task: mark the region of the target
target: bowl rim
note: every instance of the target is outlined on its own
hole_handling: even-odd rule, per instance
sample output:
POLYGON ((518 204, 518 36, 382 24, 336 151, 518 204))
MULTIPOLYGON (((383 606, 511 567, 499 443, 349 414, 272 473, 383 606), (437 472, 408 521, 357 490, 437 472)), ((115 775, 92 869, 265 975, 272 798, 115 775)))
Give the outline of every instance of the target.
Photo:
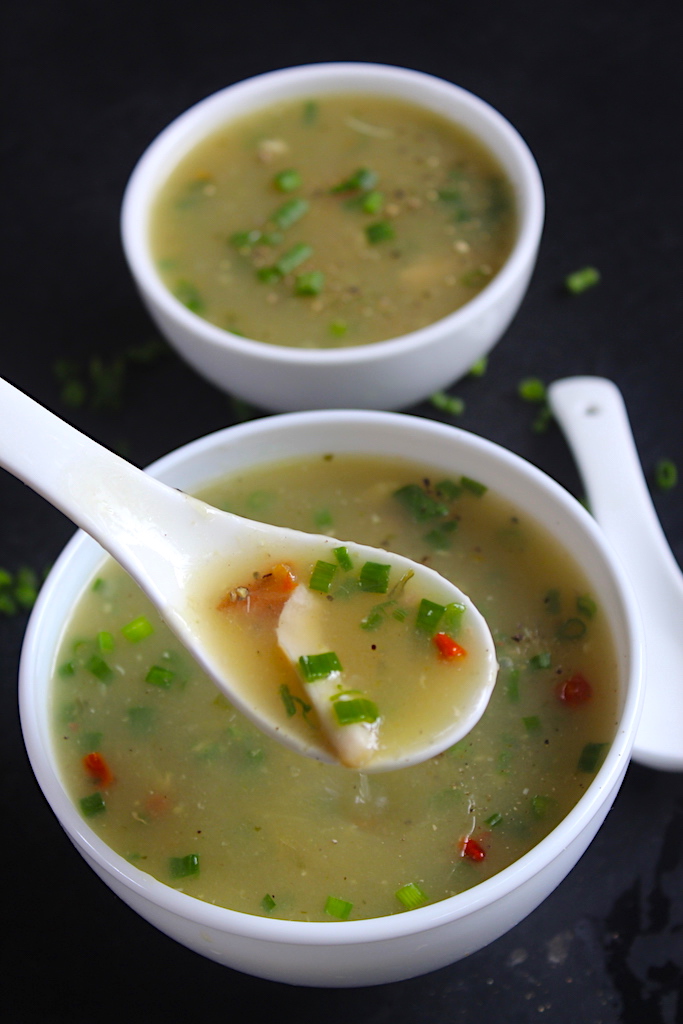
POLYGON ((627 639, 625 689, 616 734, 604 762, 578 801, 550 833, 511 865, 461 893, 410 911, 358 921, 303 922, 267 918, 214 905, 177 890, 141 871, 107 846, 80 815, 59 779, 47 706, 35 710, 35 690, 41 686, 37 665, 44 647, 40 640, 45 629, 59 635, 68 615, 69 608, 53 613, 54 595, 63 592, 63 581, 78 579, 81 590, 104 556, 99 545, 79 529, 55 560, 30 617, 21 654, 19 673, 19 699, 22 733, 33 770, 45 797, 73 843, 102 875, 164 911, 215 932, 285 944, 340 946, 383 941, 414 935, 466 917, 520 888, 556 859, 591 823, 624 775, 634 740, 643 698, 643 638, 638 607, 629 580, 594 519, 568 491, 538 467, 500 445, 461 428, 407 414, 369 410, 317 410, 273 415, 224 428, 185 444, 154 461, 145 471, 167 480, 199 456, 225 445, 236 448, 243 439, 297 427, 325 424, 396 427, 430 436, 452 436, 455 451, 464 446, 521 474, 535 489, 541 489, 586 536, 602 561, 619 602, 614 620, 621 618, 627 639))
MULTIPOLYGON (((500 299, 520 276, 524 276, 534 260, 542 232, 545 208, 544 191, 540 172, 530 149, 515 127, 491 104, 461 86, 425 72, 383 63, 338 61, 306 64, 272 70, 231 84, 199 100, 173 119, 149 144, 134 167, 124 191, 120 219, 120 231, 124 255, 137 286, 169 320, 173 320, 187 334, 199 336, 204 344, 220 349, 230 349, 242 356, 283 365, 309 365, 329 367, 368 363, 417 350, 437 337, 466 329, 500 299), (176 149, 198 121, 208 120, 215 127, 215 111, 250 94, 267 97, 254 104, 251 111, 278 101, 278 90, 288 83, 298 83, 298 88, 341 78, 350 82, 360 74, 371 77, 389 96, 400 83, 421 90, 417 105, 426 105, 427 94, 436 100, 447 98, 492 129, 508 153, 506 173, 515 165, 518 214, 517 238, 505 263, 492 280, 460 308, 418 330, 370 344, 329 349, 300 348, 274 344, 240 336, 211 323, 185 307, 168 289, 155 269, 147 239, 150 209, 160 183, 169 174, 167 160, 173 151, 173 167, 179 159, 176 149)), ((493 152, 500 163, 505 164, 499 153, 493 152)), ((197 141, 195 135, 184 153, 197 141)), ((348 86, 347 92, 361 91, 348 86)))

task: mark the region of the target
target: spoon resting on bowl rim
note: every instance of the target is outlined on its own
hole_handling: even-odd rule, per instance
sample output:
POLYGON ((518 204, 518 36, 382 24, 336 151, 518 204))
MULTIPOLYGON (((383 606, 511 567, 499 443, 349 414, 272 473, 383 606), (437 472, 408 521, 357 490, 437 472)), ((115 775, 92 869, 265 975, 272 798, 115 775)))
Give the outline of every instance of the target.
MULTIPOLYGON (((486 708, 497 677, 495 646, 485 619, 465 594, 434 570, 394 553, 329 537, 267 525, 225 512, 164 484, 87 437, 0 378, 0 464, 47 499, 106 549, 142 588, 172 630, 237 709, 269 735, 307 756, 365 771, 385 771, 424 761, 453 745, 473 728, 486 708), (324 583, 342 562, 349 576, 350 592, 366 608, 368 600, 400 603, 409 630, 430 636, 415 639, 428 660, 428 679, 438 685, 433 728, 413 725, 410 707, 399 707, 405 743, 383 743, 382 710, 372 699, 371 670, 349 682, 343 668, 343 650, 329 649, 335 626, 334 606, 324 583), (265 595, 278 647, 300 705, 314 711, 310 717, 294 713, 278 688, 256 688, 252 674, 240 673, 232 651, 214 642, 207 618, 249 612, 265 595), (457 624, 458 638, 431 630, 437 616, 457 624)), ((397 655, 388 674, 404 671, 397 655)))
POLYGON ((634 589, 644 627, 645 693, 643 710, 632 754, 634 761, 660 770, 683 771, 683 576, 671 550, 656 513, 641 465, 622 395, 614 382, 600 377, 580 376, 556 381, 547 389, 551 409, 569 443, 585 487, 590 509, 620 559, 634 589))

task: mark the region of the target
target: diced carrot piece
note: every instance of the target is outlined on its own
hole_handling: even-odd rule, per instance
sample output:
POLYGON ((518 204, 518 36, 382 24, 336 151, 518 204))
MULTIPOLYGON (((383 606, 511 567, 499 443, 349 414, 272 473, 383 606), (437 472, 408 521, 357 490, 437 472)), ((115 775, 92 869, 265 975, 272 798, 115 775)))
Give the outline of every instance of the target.
POLYGON ((452 659, 466 656, 466 650, 451 637, 447 633, 439 632, 434 635, 433 641, 441 657, 447 659, 452 659))
POLYGON ((272 613, 281 611, 282 607, 297 585, 296 577, 291 568, 284 564, 277 564, 269 572, 255 578, 248 583, 230 590, 221 600, 218 605, 218 610, 241 609, 246 612, 272 613))
POLYGON ((101 788, 106 788, 114 782, 114 776, 109 766, 100 753, 96 752, 91 752, 84 756, 82 763, 86 771, 93 781, 101 788))

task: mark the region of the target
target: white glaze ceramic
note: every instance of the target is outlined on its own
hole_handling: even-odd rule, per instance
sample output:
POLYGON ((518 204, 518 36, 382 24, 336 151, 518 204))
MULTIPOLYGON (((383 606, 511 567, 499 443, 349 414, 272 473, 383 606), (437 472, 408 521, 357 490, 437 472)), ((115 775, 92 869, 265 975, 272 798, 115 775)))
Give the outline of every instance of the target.
POLYGON ((683 771, 683 642, 683 575, 674 557, 656 513, 642 469, 622 394, 613 382, 602 378, 585 376, 556 381, 548 389, 550 405, 570 444, 586 489, 590 508, 625 568, 635 591, 644 625, 645 659, 645 688, 643 711, 633 750, 633 758, 644 765, 661 770, 683 771))
POLYGON ((340 407, 398 409, 417 402, 462 376, 499 341, 519 307, 535 263, 544 217, 544 194, 538 168, 524 141, 510 123, 488 104, 458 86, 420 72, 383 65, 356 63, 325 63, 275 71, 232 85, 193 106, 169 125, 146 150, 134 170, 124 196, 121 223, 124 252, 143 301, 162 333, 195 370, 228 392, 271 411, 340 407), (274 346, 233 335, 192 313, 170 293, 157 273, 150 250, 149 233, 150 210, 154 197, 174 166, 195 144, 221 125, 277 101, 351 91, 404 98, 459 123, 479 137, 497 157, 512 184, 517 203, 519 223, 516 243, 506 264, 487 287, 462 308, 430 326, 395 339, 364 346, 321 351, 274 346))
POLYGON ((498 937, 527 915, 560 883, 591 841, 613 801, 625 773, 636 731, 641 702, 641 636, 639 619, 629 584, 598 526, 576 500, 543 473, 510 452, 467 432, 420 418, 384 412, 326 411, 265 418, 225 430, 194 442, 155 463, 150 471, 162 480, 192 492, 218 476, 260 462, 333 450, 399 456, 424 462, 426 451, 434 468, 472 475, 512 501, 562 539, 582 568, 604 614, 609 618, 618 654, 620 716, 614 744, 584 796, 550 835, 509 868, 466 892, 433 905, 375 920, 320 923, 288 922, 237 913, 206 904, 160 883, 109 850, 81 817, 66 794, 57 772, 49 706, 49 681, 58 640, 79 593, 101 558, 101 549, 88 537, 79 533, 60 556, 42 589, 29 623, 20 667, 20 708, 26 746, 39 784, 66 832, 91 866, 125 902, 170 936, 203 955, 244 972, 279 981, 312 986, 364 986, 408 978, 459 960, 498 937))

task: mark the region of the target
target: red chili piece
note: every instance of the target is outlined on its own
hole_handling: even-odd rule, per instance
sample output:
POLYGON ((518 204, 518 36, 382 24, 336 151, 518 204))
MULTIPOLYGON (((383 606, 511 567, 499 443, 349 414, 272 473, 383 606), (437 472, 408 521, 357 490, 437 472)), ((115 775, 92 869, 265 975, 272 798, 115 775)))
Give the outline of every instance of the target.
POLYGON ((486 853, 482 846, 475 840, 469 837, 462 842, 462 852, 464 856, 476 862, 484 861, 486 853))
POLYGON ((441 657, 447 659, 452 659, 466 656, 467 651, 451 637, 445 631, 434 634, 433 641, 441 657))
POLYGON ((104 788, 108 787, 114 780, 114 776, 105 759, 97 752, 92 752, 84 756, 82 763, 86 771, 98 786, 104 788))
POLYGON ((558 699, 564 703, 571 706, 578 706, 590 700, 592 693, 592 688, 590 684, 581 673, 576 673, 559 684, 557 692, 558 699))

